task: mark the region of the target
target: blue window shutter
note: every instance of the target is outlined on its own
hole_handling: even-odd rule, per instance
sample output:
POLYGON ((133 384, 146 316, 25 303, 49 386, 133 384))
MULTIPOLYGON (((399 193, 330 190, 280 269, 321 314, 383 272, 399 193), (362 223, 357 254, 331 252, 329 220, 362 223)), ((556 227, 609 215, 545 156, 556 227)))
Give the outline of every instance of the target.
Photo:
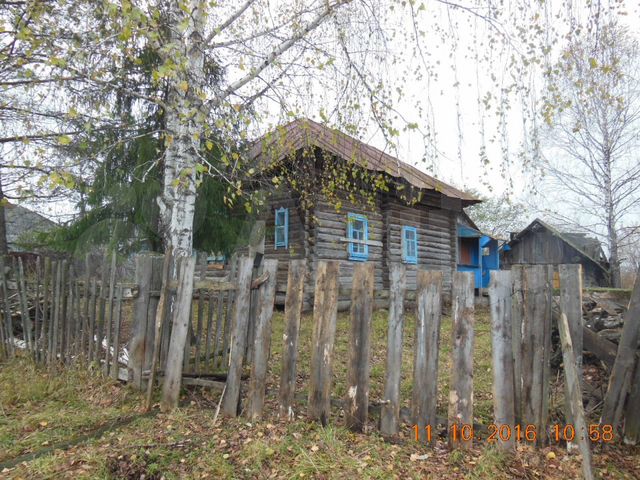
POLYGON ((289 212, 287 208, 282 207, 275 211, 275 224, 274 247, 275 249, 282 248, 288 248, 288 228, 289 212))
MULTIPOLYGON (((349 213, 348 216, 348 227, 347 231, 349 240, 359 240, 365 243, 368 239, 368 220, 364 215, 349 213)), ((364 243, 349 242, 348 246, 349 260, 366 261, 368 258, 368 245, 364 243)))
POLYGON ((411 264, 417 264, 418 250, 417 235, 417 231, 416 227, 406 226, 402 226, 402 259, 404 263, 411 264))

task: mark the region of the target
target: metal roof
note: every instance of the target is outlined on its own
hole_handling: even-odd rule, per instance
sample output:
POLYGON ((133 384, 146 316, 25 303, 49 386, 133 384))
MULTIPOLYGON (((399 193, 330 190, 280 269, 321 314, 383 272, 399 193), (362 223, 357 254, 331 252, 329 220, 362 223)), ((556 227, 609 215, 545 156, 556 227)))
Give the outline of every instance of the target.
POLYGON ((468 205, 481 201, 469 194, 443 182, 392 156, 378 149, 340 131, 307 119, 298 119, 278 128, 255 141, 250 151, 250 158, 264 161, 270 163, 281 159, 303 148, 314 146, 347 160, 352 160, 360 166, 372 171, 383 172, 395 178, 402 178, 416 188, 437 191, 448 197, 459 199, 468 205))

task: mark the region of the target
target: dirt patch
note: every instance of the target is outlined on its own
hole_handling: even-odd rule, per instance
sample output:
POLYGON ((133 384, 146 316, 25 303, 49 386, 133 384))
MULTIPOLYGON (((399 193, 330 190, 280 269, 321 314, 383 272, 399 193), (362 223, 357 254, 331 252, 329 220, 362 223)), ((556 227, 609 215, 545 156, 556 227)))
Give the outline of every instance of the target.
POLYGON ((121 455, 117 456, 111 456, 107 458, 106 467, 111 477, 115 479, 134 480, 160 480, 162 476, 160 473, 150 473, 146 456, 138 457, 134 455, 121 455))

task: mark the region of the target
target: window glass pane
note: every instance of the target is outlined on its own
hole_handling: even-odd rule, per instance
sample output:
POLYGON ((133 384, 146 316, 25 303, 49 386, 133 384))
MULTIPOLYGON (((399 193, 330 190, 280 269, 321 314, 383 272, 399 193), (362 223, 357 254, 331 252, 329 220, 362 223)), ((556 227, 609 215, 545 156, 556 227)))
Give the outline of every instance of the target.
POLYGON ((277 245, 284 244, 284 226, 280 227, 276 227, 275 232, 275 241, 277 245))

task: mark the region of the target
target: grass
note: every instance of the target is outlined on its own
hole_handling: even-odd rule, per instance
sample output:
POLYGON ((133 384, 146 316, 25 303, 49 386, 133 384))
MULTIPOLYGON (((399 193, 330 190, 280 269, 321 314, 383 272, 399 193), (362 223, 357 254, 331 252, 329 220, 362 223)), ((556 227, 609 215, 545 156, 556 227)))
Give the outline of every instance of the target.
MULTIPOLYGON (((580 464, 578 456, 567 456, 563 448, 557 445, 537 451, 524 444, 511 456, 478 442, 471 451, 449 450, 445 441, 437 441, 434 449, 412 442, 411 426, 406 425, 394 443, 387 442, 374 429, 367 434, 354 434, 344 428, 340 410, 334 408, 330 425, 325 428, 305 419, 303 406, 299 405, 295 421, 285 422, 276 417, 276 395, 280 368, 283 326, 282 313, 275 313, 273 323, 273 340, 265 418, 253 423, 243 419, 214 418, 219 392, 197 388, 183 391, 180 408, 171 413, 140 417, 128 424, 109 430, 103 435, 63 450, 48 452, 33 460, 0 472, 0 478, 45 479, 69 478, 112 479, 120 478, 175 479, 183 478, 236 479, 360 478, 369 479, 418 478, 475 479, 544 478, 559 479, 580 477, 580 464)), ((7 459, 73 438, 111 420, 141 413, 142 397, 129 387, 81 369, 71 369, 52 375, 38 368, 25 357, 0 365, 0 458, 7 459)), ((475 417, 486 424, 491 418, 491 363, 488 313, 479 309, 476 313, 475 372, 475 417)), ((595 450, 594 462, 599 473, 607 478, 626 479, 637 478, 640 471, 640 449, 620 446, 608 451, 595 450)), ((377 311, 372 321, 371 400, 380 398, 384 382, 386 342, 386 311, 377 311)), ((342 313, 338 318, 333 397, 344 395, 349 318, 342 313)), ((442 326, 439 383, 439 411, 445 414, 450 362, 451 320, 445 316, 442 326)), ((412 358, 414 318, 409 315, 406 319, 401 395, 406 407, 411 395, 412 358)), ((304 391, 308 376, 312 317, 306 314, 302 320, 298 383, 298 391, 304 391)))

